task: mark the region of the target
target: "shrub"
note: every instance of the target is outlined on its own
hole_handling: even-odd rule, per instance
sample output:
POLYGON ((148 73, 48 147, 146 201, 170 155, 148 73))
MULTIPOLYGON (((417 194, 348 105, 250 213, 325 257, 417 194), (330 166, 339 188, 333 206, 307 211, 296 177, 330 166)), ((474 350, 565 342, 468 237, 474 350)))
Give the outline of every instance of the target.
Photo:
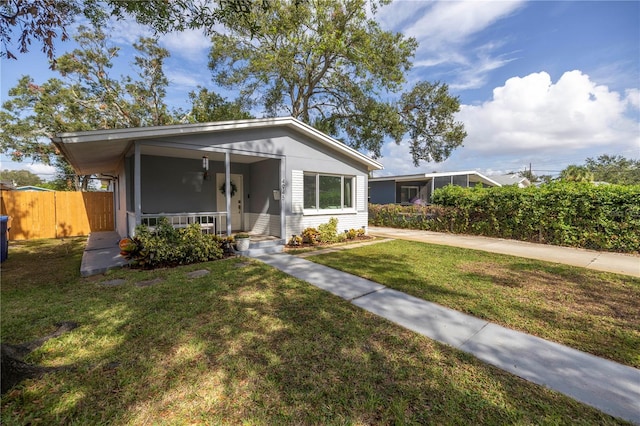
POLYGON ((302 235, 302 239, 304 243, 314 245, 318 243, 319 241, 319 231, 315 228, 311 227, 307 227, 309 228, 304 229, 302 235))
POLYGON ((600 250, 624 252, 640 252, 640 186, 605 185, 597 186, 590 183, 556 182, 539 187, 519 188, 513 186, 486 188, 464 188, 456 186, 448 186, 434 191, 432 201, 440 205, 423 207, 419 206, 371 205, 369 209, 369 220, 372 225, 463 233, 600 250))
POLYGON ((289 241, 288 240, 288 245, 291 246, 298 246, 302 245, 303 241, 303 239, 302 237, 297 235, 293 235, 289 241))
POLYGON ((153 231, 146 225, 136 226, 136 235, 121 245, 121 250, 124 245, 123 253, 133 267, 150 268, 164 266, 172 266, 206 261, 223 258, 223 239, 210 235, 202 234, 200 224, 193 224, 181 229, 174 229, 166 218, 160 218, 157 225, 153 231))
POLYGON ((333 217, 329 219, 328 223, 324 224, 320 224, 318 227, 319 236, 318 237, 319 242, 324 243, 333 243, 338 241, 338 234, 337 229, 338 223, 338 219, 333 217))

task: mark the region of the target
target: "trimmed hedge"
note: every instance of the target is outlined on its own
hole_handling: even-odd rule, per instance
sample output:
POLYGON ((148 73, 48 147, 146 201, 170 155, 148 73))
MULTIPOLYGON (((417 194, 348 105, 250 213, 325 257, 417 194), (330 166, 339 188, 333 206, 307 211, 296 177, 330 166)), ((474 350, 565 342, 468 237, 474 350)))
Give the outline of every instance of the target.
POLYGON ((513 186, 485 188, 481 187, 465 188, 451 185, 434 191, 433 198, 434 206, 370 205, 369 212, 370 225, 418 229, 446 232, 461 233, 599 250, 634 253, 640 252, 640 186, 605 185, 597 186, 590 183, 558 182, 539 187, 519 188, 513 186))

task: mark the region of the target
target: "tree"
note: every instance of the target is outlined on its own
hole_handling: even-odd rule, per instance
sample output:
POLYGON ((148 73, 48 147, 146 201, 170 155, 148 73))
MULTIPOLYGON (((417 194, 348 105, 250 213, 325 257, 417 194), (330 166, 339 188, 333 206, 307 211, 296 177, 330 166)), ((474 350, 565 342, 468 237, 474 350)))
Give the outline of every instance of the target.
POLYGON ((585 167, 594 175, 594 180, 606 182, 614 184, 624 184, 628 185, 635 184, 640 184, 640 160, 628 159, 621 155, 613 156, 604 154, 595 159, 591 158, 587 158, 585 162, 585 167))
POLYGON ((18 31, 18 49, 20 53, 26 53, 33 39, 42 45, 42 50, 50 60, 54 60, 54 41, 58 36, 58 30, 62 41, 68 39, 66 28, 73 22, 74 16, 80 9, 78 0, 5 0, 0 5, 0 39, 3 45, 3 50, 0 54, 0 58, 5 56, 9 59, 16 59, 15 54, 8 48, 12 43, 13 29, 18 31))
POLYGON ((518 175, 527 179, 532 183, 538 182, 539 178, 539 177, 532 172, 531 169, 526 169, 526 168, 522 171, 518 172, 518 175))
MULTIPOLYGON (((148 0, 144 1, 106 0, 3 0, 0 4, 0 40, 3 46, 0 56, 10 59, 18 59, 11 49, 13 38, 17 36, 19 53, 27 53, 33 40, 40 44, 42 50, 52 62, 52 69, 57 64, 54 59, 56 39, 60 36, 61 42, 69 38, 66 29, 75 21, 76 17, 84 14, 96 27, 104 25, 107 18, 111 16, 121 19, 132 17, 142 24, 147 25, 159 32, 179 31, 189 28, 203 28, 206 34, 211 34, 214 30, 215 24, 230 21, 242 21, 250 27, 256 28, 248 20, 248 12, 253 0, 227 0, 213 3, 194 0, 148 0)), ((268 2, 263 1, 264 6, 268 8, 268 2)))
MULTIPOLYGON (((139 71, 137 80, 130 77, 113 78, 109 72, 113 61, 118 55, 118 49, 109 45, 103 31, 81 27, 75 38, 80 48, 59 57, 57 71, 62 78, 53 78, 40 85, 36 84, 30 76, 23 76, 9 92, 10 99, 3 103, 0 113, 0 127, 4 130, 0 133, 1 151, 10 154, 14 161, 20 161, 27 156, 46 164, 56 164, 63 169, 67 167, 50 142, 50 138, 58 133, 63 132, 169 124, 174 122, 174 117, 168 113, 164 102, 165 90, 168 83, 162 71, 163 61, 168 55, 167 51, 158 47, 156 40, 144 38, 134 45, 138 52, 134 64, 139 71)), ((87 190, 88 176, 81 179, 80 188, 87 190)))
MULTIPOLYGON (((461 143, 466 134, 461 123, 454 122, 453 114, 459 110, 459 99, 450 96, 446 85, 421 82, 405 94, 401 93, 417 44, 413 38, 405 38, 402 34, 385 31, 366 14, 366 0, 318 0, 298 3, 274 2, 266 9, 253 3, 248 20, 256 27, 247 25, 245 21, 231 22, 227 34, 213 34, 209 65, 216 82, 224 87, 237 90, 242 98, 262 106, 268 115, 290 115, 344 141, 354 148, 367 150, 375 157, 379 157, 383 141, 390 136, 398 143, 409 134, 413 162, 417 165, 420 160, 443 161, 461 143)), ((379 3, 371 2, 373 14, 379 3)))
POLYGON ((592 173, 584 166, 570 165, 568 167, 561 171, 559 178, 562 180, 574 182, 592 182, 594 177, 592 173))
POLYGON ((0 173, 0 180, 5 181, 9 181, 13 182, 17 186, 39 186, 43 183, 42 179, 38 176, 27 170, 2 170, 0 173))
POLYGON ((228 101, 220 95, 205 88, 199 86, 197 92, 193 91, 189 92, 189 97, 192 103, 192 108, 188 115, 190 122, 207 122, 244 119, 254 118, 245 108, 240 100, 232 101, 228 101))

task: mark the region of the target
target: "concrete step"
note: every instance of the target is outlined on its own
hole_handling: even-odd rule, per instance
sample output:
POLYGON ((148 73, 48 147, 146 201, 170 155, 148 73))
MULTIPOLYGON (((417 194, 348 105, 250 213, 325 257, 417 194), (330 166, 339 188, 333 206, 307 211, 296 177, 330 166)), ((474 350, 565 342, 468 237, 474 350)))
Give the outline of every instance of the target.
POLYGON ((251 241, 250 245, 248 250, 244 251, 236 251, 237 254, 244 256, 251 257, 255 257, 267 254, 271 254, 282 253, 284 248, 285 243, 284 240, 266 240, 262 241, 251 241))

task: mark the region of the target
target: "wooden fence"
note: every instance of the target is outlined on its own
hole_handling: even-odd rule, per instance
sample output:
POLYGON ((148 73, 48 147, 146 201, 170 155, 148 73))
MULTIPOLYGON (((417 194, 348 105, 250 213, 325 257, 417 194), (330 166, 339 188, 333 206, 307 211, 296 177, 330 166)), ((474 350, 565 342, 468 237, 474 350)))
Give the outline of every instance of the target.
POLYGON ((114 231, 113 192, 57 192, 1 191, 1 215, 10 216, 9 224, 9 240, 25 240, 43 238, 56 238, 87 235, 91 232, 114 231))

